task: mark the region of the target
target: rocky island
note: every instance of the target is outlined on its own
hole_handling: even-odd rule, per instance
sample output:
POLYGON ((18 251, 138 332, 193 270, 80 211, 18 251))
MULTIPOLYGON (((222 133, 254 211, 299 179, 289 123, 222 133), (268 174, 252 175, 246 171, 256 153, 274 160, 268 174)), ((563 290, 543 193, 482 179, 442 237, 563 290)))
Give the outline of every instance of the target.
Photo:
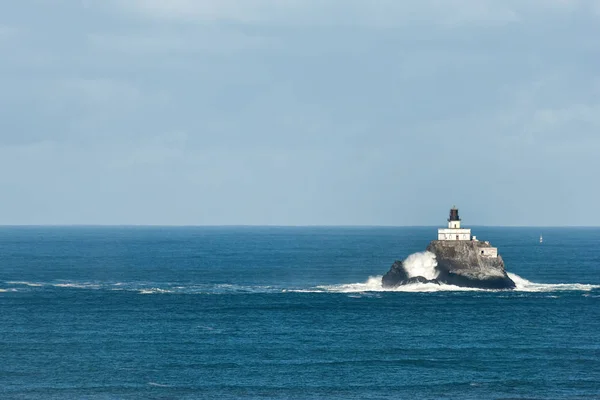
POLYGON ((438 240, 431 241, 426 250, 435 261, 430 270, 423 274, 423 269, 414 269, 407 265, 408 259, 404 262, 396 261, 382 279, 382 286, 387 289, 417 282, 456 285, 456 286, 486 289, 515 289, 515 284, 506 273, 504 263, 496 248, 491 246, 490 242, 477 240, 476 236, 471 236, 471 230, 461 228, 457 207, 453 207, 450 211, 450 216, 448 220, 448 228, 438 229, 438 240))

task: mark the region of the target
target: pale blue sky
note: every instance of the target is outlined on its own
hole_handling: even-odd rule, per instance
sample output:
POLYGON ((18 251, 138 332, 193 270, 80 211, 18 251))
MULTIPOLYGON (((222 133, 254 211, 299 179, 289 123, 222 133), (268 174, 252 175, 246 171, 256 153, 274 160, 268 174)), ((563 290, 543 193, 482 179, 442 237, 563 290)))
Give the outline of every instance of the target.
POLYGON ((600 225, 598 174, 600 170, 600 1, 568 0, 210 0, 0 0, 0 218, 0 224, 120 224, 443 225, 449 207, 457 203, 466 225, 600 225))

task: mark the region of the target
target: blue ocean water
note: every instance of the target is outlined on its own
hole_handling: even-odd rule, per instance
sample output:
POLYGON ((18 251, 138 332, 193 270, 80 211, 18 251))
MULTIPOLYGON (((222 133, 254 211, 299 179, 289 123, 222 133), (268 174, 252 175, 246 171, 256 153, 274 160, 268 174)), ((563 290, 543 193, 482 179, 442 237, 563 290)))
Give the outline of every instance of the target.
POLYGON ((318 399, 600 399, 600 228, 474 228, 475 235, 497 246, 518 286, 516 291, 470 291, 447 287, 416 286, 397 291, 382 291, 377 282, 395 260, 423 250, 436 233, 435 228, 371 228, 201 227, 177 228, 153 227, 0 227, 0 399, 318 399))

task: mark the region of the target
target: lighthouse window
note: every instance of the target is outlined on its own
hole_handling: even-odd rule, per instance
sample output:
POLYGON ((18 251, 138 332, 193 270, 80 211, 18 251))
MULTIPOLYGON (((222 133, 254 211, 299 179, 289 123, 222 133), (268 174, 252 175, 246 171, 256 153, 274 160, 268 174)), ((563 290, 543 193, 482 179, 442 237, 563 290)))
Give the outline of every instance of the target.
POLYGON ((484 254, 484 251, 482 249, 481 254, 484 254))
POLYGON ((459 240, 459 235, 456 235, 456 240, 459 240))

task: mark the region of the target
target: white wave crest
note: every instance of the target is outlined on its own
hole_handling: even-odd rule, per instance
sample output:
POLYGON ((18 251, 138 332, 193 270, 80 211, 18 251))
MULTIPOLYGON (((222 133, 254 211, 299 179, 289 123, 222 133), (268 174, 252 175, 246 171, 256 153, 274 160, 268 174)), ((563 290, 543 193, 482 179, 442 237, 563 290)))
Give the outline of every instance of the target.
POLYGON ((100 289, 101 285, 97 284, 87 283, 59 283, 55 284, 52 284, 53 287, 62 288, 66 288, 85 289, 100 289))
POLYGON ((512 279, 516 286, 515 290, 525 292, 544 292, 567 291, 590 291, 596 289, 600 289, 600 285, 573 283, 552 284, 536 283, 527 280, 513 273, 507 273, 510 279, 512 279))
MULTIPOLYGON (((371 276, 366 282, 358 283, 318 286, 312 289, 296 290, 295 292, 347 293, 378 292, 430 292, 453 291, 483 291, 498 292, 501 290, 496 290, 462 287, 446 284, 424 283, 416 283, 407 285, 403 285, 395 288, 386 288, 382 287, 381 280, 382 276, 371 276)), ((567 284, 548 284, 531 282, 513 273, 508 273, 508 275, 516 284, 514 291, 523 292, 544 292, 567 291, 590 291, 596 289, 600 289, 600 285, 582 284, 577 283, 567 284)))
POLYGON ((39 287, 44 286, 40 283, 35 283, 23 281, 8 281, 5 283, 15 285, 20 285, 34 287, 39 287))
POLYGON ((148 382, 148 385, 151 386, 163 388, 167 388, 172 386, 169 385, 156 383, 157 382, 148 382))
POLYGON ((18 292, 18 289, 14 288, 10 288, 6 289, 1 288, 0 291, 0 293, 14 292, 18 292))
POLYGON ((158 288, 149 288, 147 289, 142 289, 137 292, 140 294, 160 294, 173 293, 172 291, 164 289, 158 288))
POLYGON ((410 278, 421 276, 429 280, 435 279, 440 273, 436 270, 437 262, 435 254, 427 251, 424 252, 420 252, 410 255, 403 263, 404 268, 410 278))
POLYGON ((483 289, 467 288, 450 285, 430 283, 416 283, 399 286, 395 288, 383 288, 381 280, 383 276, 371 276, 365 283, 357 283, 333 285, 328 285, 318 286, 312 289, 302 290, 298 290, 295 292, 318 292, 341 293, 381 292, 426 292, 449 291, 475 291, 483 289))

